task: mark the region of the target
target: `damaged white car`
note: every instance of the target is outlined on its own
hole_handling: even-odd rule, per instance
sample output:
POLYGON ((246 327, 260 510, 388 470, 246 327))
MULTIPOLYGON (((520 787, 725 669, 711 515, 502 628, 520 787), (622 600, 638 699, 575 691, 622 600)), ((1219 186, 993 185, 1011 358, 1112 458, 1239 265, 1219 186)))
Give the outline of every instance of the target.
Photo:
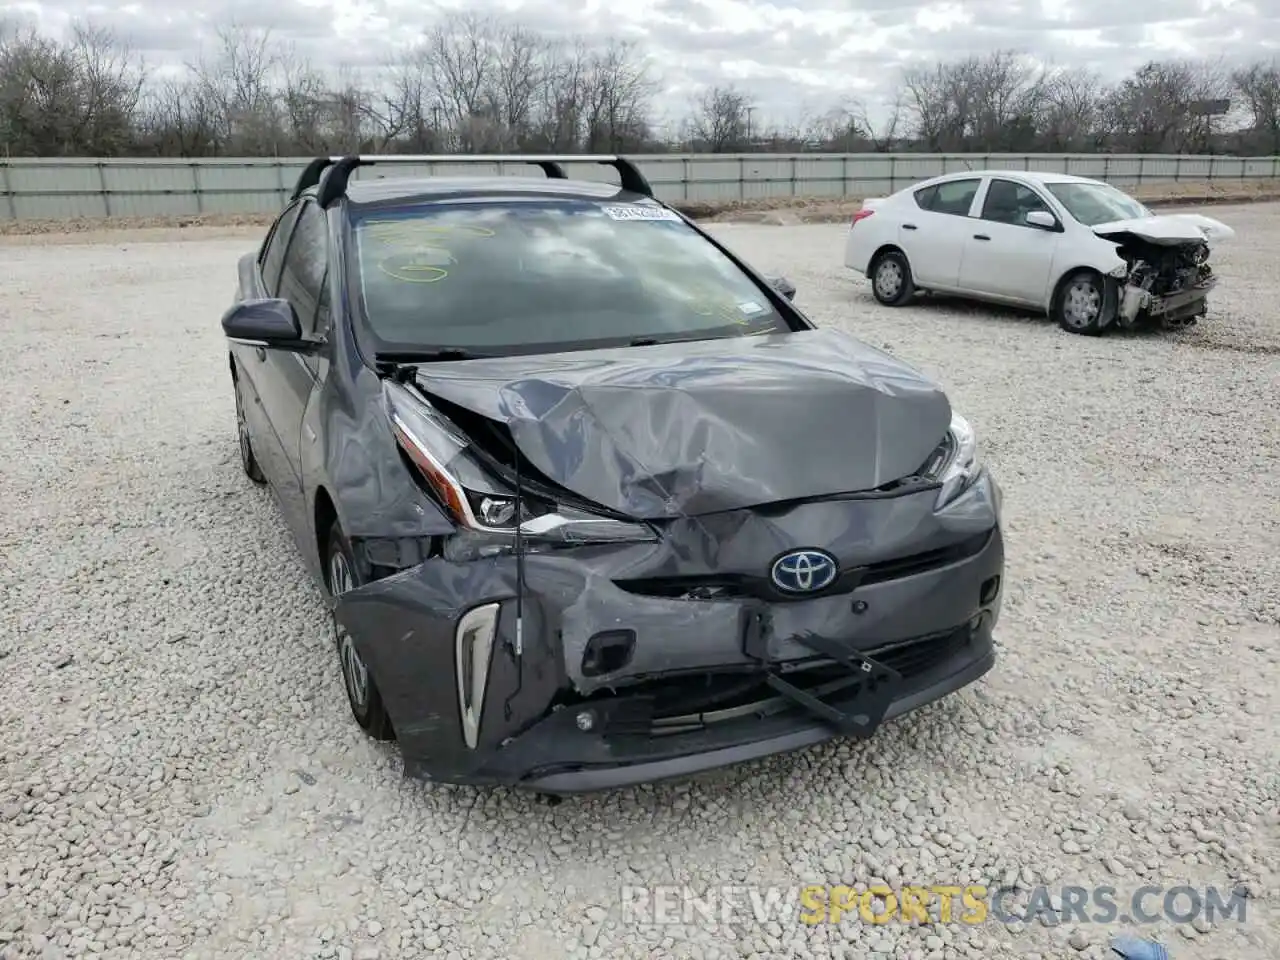
POLYGON ((1040 309, 1072 333, 1097 334, 1111 326, 1132 326, 1149 318, 1168 327, 1192 325, 1207 312, 1208 293, 1218 281, 1209 263, 1210 245, 1235 236, 1232 227, 1199 214, 1157 215, 1128 195, 1105 182, 1057 173, 1013 171, 968 171, 931 178, 886 197, 866 200, 849 225, 844 264, 869 279, 877 301, 893 307, 907 303, 917 292, 933 292, 1040 309))

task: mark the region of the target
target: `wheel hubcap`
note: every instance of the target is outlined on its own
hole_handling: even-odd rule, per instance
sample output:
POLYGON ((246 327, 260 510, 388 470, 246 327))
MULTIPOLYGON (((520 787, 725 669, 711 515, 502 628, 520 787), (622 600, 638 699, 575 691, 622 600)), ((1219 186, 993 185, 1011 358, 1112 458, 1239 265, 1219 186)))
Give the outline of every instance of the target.
POLYGON ((1096 320, 1101 310, 1101 296, 1096 286, 1090 281, 1076 281, 1068 289, 1064 304, 1064 316, 1072 327, 1084 327, 1096 320))
POLYGON ((885 261, 877 269, 875 281, 876 286, 881 295, 887 298, 893 298, 902 288, 902 272, 900 266, 894 261, 885 261))
MULTIPOLYGON (((360 709, 367 707, 368 693, 368 671, 357 651, 353 640, 348 632, 339 626, 339 655, 345 684, 352 702, 360 709)), ((344 555, 338 551, 330 561, 330 583, 332 594, 338 596, 355 587, 354 578, 344 555)))

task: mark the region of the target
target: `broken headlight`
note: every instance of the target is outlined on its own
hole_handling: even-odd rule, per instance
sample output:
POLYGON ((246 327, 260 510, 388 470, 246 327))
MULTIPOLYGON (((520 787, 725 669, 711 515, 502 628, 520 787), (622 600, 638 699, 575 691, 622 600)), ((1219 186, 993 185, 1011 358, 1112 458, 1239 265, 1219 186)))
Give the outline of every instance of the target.
POLYGON ((934 508, 940 509, 951 502, 971 484, 979 472, 980 466, 976 437, 972 427, 966 419, 953 412, 951 422, 946 435, 919 472, 921 476, 938 481, 941 485, 934 508))
POLYGON ((388 380, 383 385, 391 427, 400 447, 461 529, 455 560, 507 552, 513 547, 519 518, 521 535, 534 550, 542 546, 618 542, 656 541, 657 535, 648 525, 594 515, 524 493, 520 496, 493 477, 470 452, 470 441, 405 386, 388 380))

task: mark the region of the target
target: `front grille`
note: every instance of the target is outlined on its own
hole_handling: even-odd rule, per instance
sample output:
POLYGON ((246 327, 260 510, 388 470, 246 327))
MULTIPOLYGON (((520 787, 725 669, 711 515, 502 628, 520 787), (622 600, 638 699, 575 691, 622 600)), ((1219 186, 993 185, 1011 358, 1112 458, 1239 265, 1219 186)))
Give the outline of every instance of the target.
MULTIPOLYGON (((574 707, 605 706, 612 702, 627 701, 630 709, 619 710, 605 726, 604 735, 627 733, 654 736, 672 735, 703 728, 709 724, 748 717, 764 703, 778 696, 766 683, 764 669, 747 664, 737 668, 656 678, 575 700, 574 707)), ((968 624, 961 627, 859 652, 898 672, 908 684, 966 648, 972 640, 972 632, 968 624)), ((788 664, 782 673, 787 682, 822 698, 838 698, 840 689, 858 680, 844 666, 818 658, 788 664)))
POLYGON ((958 629, 911 640, 906 642, 866 651, 865 655, 900 673, 906 679, 911 679, 924 673, 939 663, 944 662, 968 646, 972 640, 972 632, 967 625, 958 629))
POLYGON ((826 589, 797 597, 777 591, 767 575, 727 574, 626 579, 613 581, 619 588, 634 594, 667 599, 705 600, 757 599, 777 603, 794 602, 851 592, 859 587, 926 573, 979 554, 987 545, 993 533, 988 530, 947 547, 843 570, 835 582, 826 589))

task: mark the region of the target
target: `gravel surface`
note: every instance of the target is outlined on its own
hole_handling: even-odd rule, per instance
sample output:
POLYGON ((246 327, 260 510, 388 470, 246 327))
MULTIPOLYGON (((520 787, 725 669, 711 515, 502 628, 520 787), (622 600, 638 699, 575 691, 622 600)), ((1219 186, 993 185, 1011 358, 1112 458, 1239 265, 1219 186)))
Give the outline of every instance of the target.
POLYGON ((395 752, 366 741, 349 716, 319 594, 309 583, 270 498, 240 474, 219 314, 234 289, 234 262, 258 231, 103 236, 74 246, 14 237, 0 248, 0 381, 0 678, 0 957, 468 958, 845 956, 868 960, 1099 957, 1121 923, 801 924, 794 913, 754 921, 749 905, 721 926, 693 911, 684 925, 641 925, 622 908, 624 885, 792 887, 810 883, 1013 884, 1023 888, 1112 885, 1120 904, 1146 884, 1247 889, 1248 919, 1127 927, 1167 938, 1174 960, 1271 960, 1280 955, 1280 738, 1280 478, 1280 275, 1280 206, 1213 207, 1240 235, 1215 256, 1224 281, 1203 324, 1185 333, 1073 337, 1028 314, 936 301, 889 311, 841 267, 842 226, 715 228, 763 270, 788 274, 815 320, 848 328, 938 376, 973 424, 1007 494, 1008 587, 998 668, 977 686, 883 729, 871 743, 830 745, 684 782, 544 805, 526 794, 423 786, 402 780, 395 752))

